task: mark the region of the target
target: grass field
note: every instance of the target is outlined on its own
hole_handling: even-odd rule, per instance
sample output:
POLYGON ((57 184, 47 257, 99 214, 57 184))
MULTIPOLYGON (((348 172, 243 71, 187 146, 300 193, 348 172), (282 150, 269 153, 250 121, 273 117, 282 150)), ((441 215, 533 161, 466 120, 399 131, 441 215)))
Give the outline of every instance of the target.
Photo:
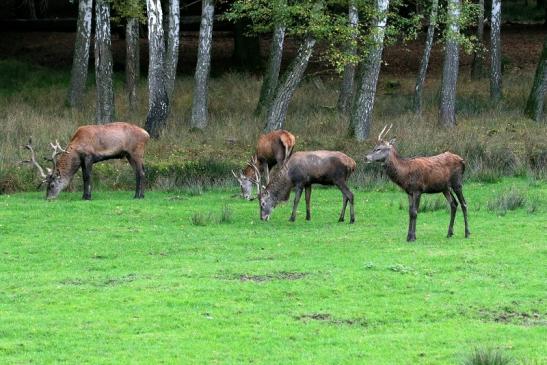
POLYGON ((356 190, 356 224, 336 223, 342 199, 337 189, 315 189, 312 195, 312 221, 306 223, 303 202, 295 224, 288 223, 291 203, 276 209, 269 223, 260 221, 256 202, 247 202, 232 196, 237 189, 212 190, 200 195, 193 191, 148 192, 144 201, 133 201, 131 192, 94 191, 93 201, 80 201, 80 193, 62 193, 59 201, 45 202, 42 193, 0 195, 0 364, 57 363, 100 364, 143 363, 232 364, 457 364, 476 347, 500 348, 520 364, 544 364, 547 360, 546 250, 547 236, 546 183, 506 178, 498 184, 467 183, 465 189, 470 211, 471 238, 463 239, 463 218, 459 210, 453 239, 445 238, 450 213, 441 205, 429 203, 430 210, 419 214, 416 244, 405 243, 407 225, 406 196, 391 185, 381 185, 373 191, 356 190), (512 188, 522 196, 520 209, 496 211, 496 201, 512 188))

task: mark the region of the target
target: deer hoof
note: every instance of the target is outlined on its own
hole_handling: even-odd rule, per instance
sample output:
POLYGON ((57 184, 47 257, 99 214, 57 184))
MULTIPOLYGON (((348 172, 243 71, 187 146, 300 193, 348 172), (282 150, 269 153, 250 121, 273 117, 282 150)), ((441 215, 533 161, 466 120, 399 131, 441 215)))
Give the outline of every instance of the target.
POLYGON ((89 195, 83 195, 82 198, 84 200, 91 200, 91 196, 89 195))
POLYGON ((414 236, 408 236, 407 238, 407 242, 414 242, 416 239, 416 237, 414 236))
POLYGON ((465 238, 469 238, 470 234, 469 230, 468 232, 467 230, 465 233, 465 238))
POLYGON ((340 218, 339 218, 338 222, 344 222, 344 218, 342 217, 340 218))
POLYGON ((294 222, 295 221, 295 217, 291 216, 289 219, 290 222, 294 222))
POLYGON ((453 233, 452 232, 448 232, 447 237, 447 238, 451 238, 453 235, 453 233))
POLYGON ((309 221, 311 220, 311 217, 310 216, 306 216, 306 220, 309 221))

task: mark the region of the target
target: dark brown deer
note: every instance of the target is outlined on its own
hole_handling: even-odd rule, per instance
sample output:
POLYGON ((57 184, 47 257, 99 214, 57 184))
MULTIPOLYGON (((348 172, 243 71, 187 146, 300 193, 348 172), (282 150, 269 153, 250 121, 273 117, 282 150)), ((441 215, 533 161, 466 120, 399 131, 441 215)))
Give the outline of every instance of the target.
POLYGON ((294 135, 287 131, 283 130, 277 130, 260 136, 257 143, 255 153, 245 168, 237 174, 233 170, 232 173, 239 183, 241 188, 242 196, 248 200, 252 200, 252 186, 256 184, 258 192, 260 180, 251 165, 257 166, 259 172, 265 176, 265 183, 268 184, 269 180, 269 171, 276 165, 281 166, 290 156, 295 144, 295 139, 294 135))
POLYGON ((382 140, 392 127, 386 130, 386 125, 378 137, 377 143, 372 152, 366 156, 367 162, 382 162, 390 179, 399 186, 408 194, 409 204, 409 225, 407 241, 415 241, 416 222, 420 201, 421 194, 443 193, 451 207, 451 214, 447 237, 453 236, 453 226, 458 205, 456 197, 460 202, 465 224, 465 238, 469 237, 470 233, 468 228, 467 205, 462 191, 463 175, 465 168, 464 160, 458 155, 448 152, 443 153, 435 156, 411 158, 400 158, 394 145, 395 139, 388 141, 382 140))
POLYGON ((144 173, 143 158, 145 146, 149 139, 149 134, 143 129, 131 124, 120 122, 102 125, 89 125, 79 127, 71 139, 66 149, 62 149, 57 141, 55 145, 51 144, 54 151, 52 156, 53 168, 47 170, 47 175, 36 160, 31 139, 25 147, 31 151, 31 159, 26 161, 36 166, 41 177, 47 186, 46 199, 54 199, 69 183, 76 172, 81 166, 84 186, 83 199, 87 200, 91 199, 91 177, 92 165, 97 162, 112 159, 119 159, 126 158, 135 171, 136 177, 136 187, 135 198, 144 198, 144 173))
MULTIPOLYGON (((260 216, 262 220, 268 220, 274 207, 279 203, 288 200, 293 186, 295 190, 295 196, 292 213, 289 221, 295 221, 297 208, 302 192, 305 188, 306 210, 306 220, 311 220, 310 204, 312 184, 335 185, 340 189, 343 195, 343 206, 339 219, 340 223, 344 221, 347 203, 350 202, 350 223, 354 223, 354 197, 346 182, 355 169, 355 161, 343 153, 335 151, 313 151, 309 152, 295 152, 275 175, 267 186, 262 188, 259 194, 260 216)), ((259 175, 259 170, 255 169, 256 174, 259 175)))

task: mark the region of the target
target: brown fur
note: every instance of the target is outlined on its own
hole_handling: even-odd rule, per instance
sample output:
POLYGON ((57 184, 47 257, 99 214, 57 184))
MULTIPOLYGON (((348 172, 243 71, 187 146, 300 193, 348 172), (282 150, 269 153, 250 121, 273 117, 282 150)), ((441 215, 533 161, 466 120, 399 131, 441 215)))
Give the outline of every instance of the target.
MULTIPOLYGON (((256 158, 256 166, 261 172, 265 172, 265 169, 271 170, 276 165, 281 166, 290 156, 295 144, 295 136, 289 132, 284 130, 277 130, 260 136, 257 142, 255 153, 253 157, 256 158)), ((251 166, 247 166, 243 171, 243 175, 251 179, 256 179, 256 175, 254 170, 251 166)))

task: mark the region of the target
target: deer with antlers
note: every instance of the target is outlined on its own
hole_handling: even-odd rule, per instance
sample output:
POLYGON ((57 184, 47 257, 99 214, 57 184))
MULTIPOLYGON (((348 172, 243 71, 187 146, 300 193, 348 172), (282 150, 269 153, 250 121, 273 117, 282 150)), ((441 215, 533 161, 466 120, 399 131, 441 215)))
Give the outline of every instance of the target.
POLYGON ((269 172, 276 165, 281 166, 290 156, 295 144, 295 136, 289 132, 284 130, 277 130, 260 136, 257 142, 255 153, 244 169, 237 174, 232 169, 232 173, 239 183, 241 190, 241 195, 248 200, 252 200, 252 189, 253 185, 257 185, 257 193, 260 186, 260 178, 255 172, 253 166, 257 167, 259 172, 264 175, 266 186, 269 181, 269 172))
MULTIPOLYGON (((289 221, 295 221, 297 208, 303 190, 305 190, 306 208, 306 221, 311 219, 310 205, 312 184, 335 185, 340 189, 343 195, 343 206, 339 219, 340 223, 344 221, 347 203, 350 202, 350 223, 354 223, 354 195, 347 186, 346 182, 355 169, 356 165, 354 160, 341 152, 335 151, 312 151, 308 152, 295 152, 274 176, 266 187, 262 187, 259 193, 260 215, 261 220, 268 220, 273 210, 278 203, 288 200, 293 186, 295 190, 295 196, 292 213, 289 221)), ((251 165, 257 175, 260 175, 257 167, 251 165)))
POLYGON ((464 160, 458 155, 448 152, 428 157, 400 158, 394 145, 395 139, 388 141, 383 139, 391 129, 392 125, 387 129, 387 124, 380 133, 375 148, 366 157, 367 162, 382 162, 390 179, 399 186, 408 194, 409 206, 409 224, 407 241, 415 241, 416 222, 421 194, 443 193, 450 206, 451 214, 447 237, 451 237, 453 233, 453 227, 458 204, 456 197, 461 205, 465 226, 465 238, 469 237, 470 233, 468 226, 467 205, 462 191, 463 175, 465 168, 464 160))
POLYGON ((50 144, 53 149, 52 157, 53 169, 47 168, 47 175, 36 160, 34 149, 31 140, 24 147, 31 152, 30 160, 23 161, 34 165, 37 169, 40 176, 46 184, 46 199, 54 199, 67 186, 78 169, 82 169, 84 188, 83 199, 87 200, 91 199, 91 177, 92 165, 97 162, 112 159, 119 159, 126 158, 135 171, 136 177, 136 187, 135 198, 144 198, 144 170, 143 159, 145 146, 149 139, 149 134, 143 129, 131 124, 119 122, 102 125, 90 125, 79 127, 71 139, 66 149, 62 149, 58 142, 50 144))

